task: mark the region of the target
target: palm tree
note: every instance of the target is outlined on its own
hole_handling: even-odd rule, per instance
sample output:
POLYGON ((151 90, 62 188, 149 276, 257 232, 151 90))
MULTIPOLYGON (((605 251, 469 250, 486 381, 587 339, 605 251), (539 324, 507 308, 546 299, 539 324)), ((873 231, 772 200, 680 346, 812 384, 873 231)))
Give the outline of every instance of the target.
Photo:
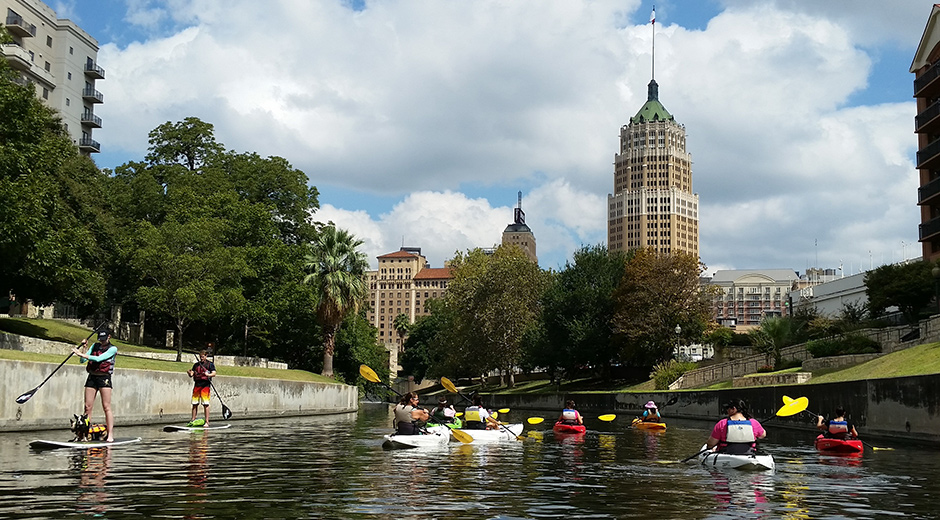
POLYGON ((399 343, 399 353, 403 352, 404 346, 404 341, 402 341, 405 335, 410 332, 411 324, 410 318, 405 313, 399 313, 394 319, 392 325, 398 334, 400 342, 399 343))
POLYGON ((333 357, 335 345, 335 336, 345 317, 358 311, 368 293, 365 275, 368 265, 365 254, 356 249, 364 243, 347 231, 330 226, 324 228, 310 246, 304 260, 304 266, 307 273, 302 283, 314 285, 317 295, 316 314, 324 333, 324 359, 322 376, 333 377, 333 357))
POLYGON ((781 348, 796 344, 801 327, 793 319, 781 317, 771 317, 761 321, 759 328, 748 332, 752 342, 758 351, 764 353, 768 358, 773 357, 775 369, 779 369, 781 361, 781 348))

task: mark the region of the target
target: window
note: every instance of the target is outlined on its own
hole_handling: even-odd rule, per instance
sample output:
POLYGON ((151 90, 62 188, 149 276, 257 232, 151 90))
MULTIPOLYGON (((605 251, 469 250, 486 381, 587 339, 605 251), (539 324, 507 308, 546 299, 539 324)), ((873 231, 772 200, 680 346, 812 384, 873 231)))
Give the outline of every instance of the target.
POLYGON ((72 73, 70 72, 68 72, 67 75, 68 80, 71 80, 72 78, 72 73))
POLYGON ((51 48, 53 42, 52 37, 47 35, 46 41, 46 45, 51 48))
POLYGON ((51 65, 50 62, 46 61, 44 67, 44 68, 48 73, 51 69, 51 65))
POLYGON ((43 88, 43 96, 42 94, 43 99, 47 99, 48 100, 49 91, 48 88, 43 88))
POLYGON ((69 53, 70 55, 74 54, 74 48, 70 46, 69 49, 69 53))
POLYGON ((66 106, 70 106, 70 99, 68 98, 66 98, 65 102, 66 106))

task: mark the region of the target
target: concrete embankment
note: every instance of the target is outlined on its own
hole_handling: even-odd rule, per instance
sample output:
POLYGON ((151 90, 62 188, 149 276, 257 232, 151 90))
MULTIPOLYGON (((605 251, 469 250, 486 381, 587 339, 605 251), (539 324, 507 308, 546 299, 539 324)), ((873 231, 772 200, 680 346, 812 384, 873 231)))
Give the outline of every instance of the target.
MULTIPOLYGON (((86 378, 85 366, 63 365, 30 400, 23 404, 17 404, 14 399, 42 382, 57 365, 50 363, 0 360, 0 396, 0 431, 14 431, 67 428, 71 416, 82 413, 84 385, 86 378)), ((358 408, 358 390, 355 386, 240 377, 227 377, 222 374, 213 379, 213 383, 219 394, 212 397, 209 419, 221 420, 220 398, 233 413, 233 421, 264 417, 332 414, 355 412, 358 408)), ((113 406, 116 430, 120 425, 181 423, 190 421, 192 381, 185 372, 166 372, 120 368, 120 360, 113 377, 113 406)), ((104 422, 99 397, 96 401, 92 418, 93 422, 104 422)))
POLYGON ((714 421, 724 416, 721 404, 731 399, 744 399, 750 406, 754 417, 760 419, 773 418, 768 426, 808 430, 815 430, 814 418, 806 412, 792 417, 776 417, 775 413, 783 404, 783 395, 793 398, 807 397, 809 401, 808 411, 829 416, 837 406, 843 406, 863 438, 940 445, 940 374, 834 383, 742 388, 725 390, 634 393, 581 393, 559 394, 495 394, 486 397, 485 403, 492 407, 534 411, 561 410, 566 399, 573 399, 583 415, 592 416, 613 412, 627 418, 641 414, 646 401, 652 400, 662 407, 660 411, 667 421, 670 417, 714 421), (673 398, 677 398, 675 404, 663 406, 673 398))

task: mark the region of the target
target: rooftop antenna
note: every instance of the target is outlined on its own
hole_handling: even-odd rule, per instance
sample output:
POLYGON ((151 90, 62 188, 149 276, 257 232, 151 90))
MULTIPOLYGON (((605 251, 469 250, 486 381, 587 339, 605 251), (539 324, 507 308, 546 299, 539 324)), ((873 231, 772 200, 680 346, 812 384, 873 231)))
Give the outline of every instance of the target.
POLYGON ((652 14, 651 12, 650 22, 652 26, 652 49, 651 72, 651 79, 655 79, 655 5, 653 5, 652 14))

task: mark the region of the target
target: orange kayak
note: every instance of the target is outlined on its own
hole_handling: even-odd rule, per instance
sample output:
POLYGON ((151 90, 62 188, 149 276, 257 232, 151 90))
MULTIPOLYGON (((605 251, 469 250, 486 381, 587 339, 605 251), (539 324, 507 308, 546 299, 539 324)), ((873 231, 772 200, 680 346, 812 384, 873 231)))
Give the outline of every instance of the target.
POLYGON ((651 422, 643 421, 639 419, 634 419, 632 426, 638 429, 653 430, 666 430, 666 424, 661 422, 651 422))

